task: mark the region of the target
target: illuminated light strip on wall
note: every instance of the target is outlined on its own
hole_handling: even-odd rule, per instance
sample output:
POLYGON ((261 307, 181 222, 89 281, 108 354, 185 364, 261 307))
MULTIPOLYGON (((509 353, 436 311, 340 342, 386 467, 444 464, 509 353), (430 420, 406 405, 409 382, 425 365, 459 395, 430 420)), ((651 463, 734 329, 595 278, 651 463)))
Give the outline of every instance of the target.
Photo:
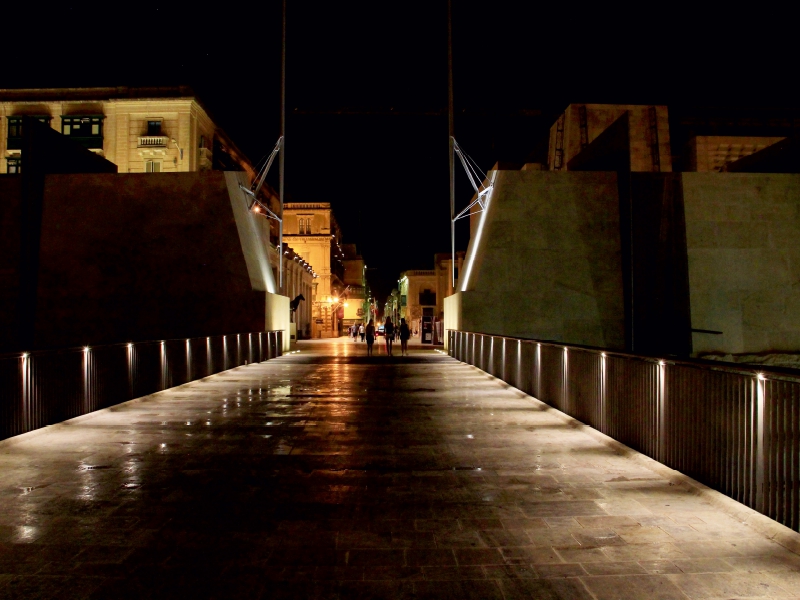
POLYGON ((461 291, 467 291, 474 261, 479 249, 483 230, 485 222, 491 202, 494 191, 494 187, 497 171, 493 171, 491 176, 490 191, 485 200, 485 206, 481 213, 474 244, 470 255, 467 260, 467 264, 463 282, 461 286, 461 291))

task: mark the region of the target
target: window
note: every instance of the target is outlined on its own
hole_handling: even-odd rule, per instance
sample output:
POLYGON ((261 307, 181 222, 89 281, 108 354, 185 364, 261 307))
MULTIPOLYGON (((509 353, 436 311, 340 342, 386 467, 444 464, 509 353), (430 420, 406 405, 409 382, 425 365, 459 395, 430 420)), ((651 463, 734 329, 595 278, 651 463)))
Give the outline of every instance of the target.
POLYGON ((22 117, 8 117, 8 138, 17 138, 22 137, 22 117))
POLYGON ((162 124, 161 120, 147 120, 147 136, 162 136, 161 128, 162 124))
POLYGON ((21 173, 21 158, 16 157, 14 158, 7 158, 7 174, 17 174, 21 173))
POLYGON ((307 218, 306 221, 306 232, 307 234, 311 234, 312 233, 311 228, 311 218, 307 218))
MULTIPOLYGON (((8 132, 7 149, 20 149, 21 147, 23 131, 23 116, 16 116, 12 117, 8 117, 8 132)), ((49 125, 51 118, 50 116, 31 116, 34 118, 47 125, 49 125)))
POLYGON ((62 116, 62 134, 71 138, 88 148, 97 148, 102 149, 103 136, 102 129, 104 116, 100 115, 90 115, 88 116, 62 116))
POLYGON ((145 161, 145 172, 150 173, 157 173, 161 172, 161 161, 145 161))
POLYGON ((436 293, 431 291, 430 289, 423 289, 419 294, 419 305, 425 305, 436 306, 436 293))
POLYGON ((301 234, 301 235, 305 233, 305 219, 301 218, 298 219, 299 225, 299 234, 301 234))

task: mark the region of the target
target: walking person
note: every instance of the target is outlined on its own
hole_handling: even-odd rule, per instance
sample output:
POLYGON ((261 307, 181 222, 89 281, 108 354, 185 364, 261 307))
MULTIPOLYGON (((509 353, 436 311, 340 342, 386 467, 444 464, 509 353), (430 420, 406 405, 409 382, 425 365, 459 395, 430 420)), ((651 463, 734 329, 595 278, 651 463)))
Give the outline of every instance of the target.
POLYGON ((392 345, 394 337, 395 329, 391 319, 391 317, 387 317, 385 323, 384 332, 386 347, 387 355, 391 357, 392 355, 392 345))
POLYGON ((406 322, 405 318, 401 318, 401 323, 399 329, 399 333, 401 344, 401 356, 408 356, 408 340, 411 333, 409 328, 406 322))
POLYGON ((365 329, 365 333, 367 346, 367 355, 372 357, 372 353, 375 336, 375 329, 372 318, 370 319, 365 329))
POLYGON ((362 342, 366 341, 365 340, 365 327, 363 321, 359 326, 359 333, 361 341, 362 342))
POLYGON ((357 325, 354 324, 351 329, 351 333, 353 338, 354 343, 358 341, 358 329, 357 325))

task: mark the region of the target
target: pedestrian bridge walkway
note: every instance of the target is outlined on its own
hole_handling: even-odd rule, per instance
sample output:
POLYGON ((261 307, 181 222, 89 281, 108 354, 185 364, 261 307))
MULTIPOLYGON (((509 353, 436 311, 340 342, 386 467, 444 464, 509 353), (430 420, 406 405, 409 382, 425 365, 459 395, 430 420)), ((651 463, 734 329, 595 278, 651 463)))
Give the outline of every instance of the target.
POLYGON ((242 367, 0 443, 0 598, 535 598, 800 598, 800 557, 786 547, 800 547, 792 531, 625 448, 483 372, 436 351, 413 346, 409 357, 366 356, 365 344, 343 339, 301 343, 300 352, 242 367))

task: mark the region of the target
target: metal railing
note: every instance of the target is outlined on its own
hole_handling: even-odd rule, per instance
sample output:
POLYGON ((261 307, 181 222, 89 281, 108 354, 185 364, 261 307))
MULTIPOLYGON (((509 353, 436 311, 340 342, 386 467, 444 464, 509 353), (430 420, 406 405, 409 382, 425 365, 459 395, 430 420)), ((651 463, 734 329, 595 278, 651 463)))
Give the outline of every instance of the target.
POLYGON ((448 353, 454 358, 477 367, 624 444, 723 493, 794 530, 800 532, 800 377, 733 366, 646 357, 566 345, 448 330, 448 353))
POLYGON ((173 340, 139 342, 60 350, 0 355, 0 440, 195 380, 239 366, 270 359, 282 355, 282 330, 173 340))

